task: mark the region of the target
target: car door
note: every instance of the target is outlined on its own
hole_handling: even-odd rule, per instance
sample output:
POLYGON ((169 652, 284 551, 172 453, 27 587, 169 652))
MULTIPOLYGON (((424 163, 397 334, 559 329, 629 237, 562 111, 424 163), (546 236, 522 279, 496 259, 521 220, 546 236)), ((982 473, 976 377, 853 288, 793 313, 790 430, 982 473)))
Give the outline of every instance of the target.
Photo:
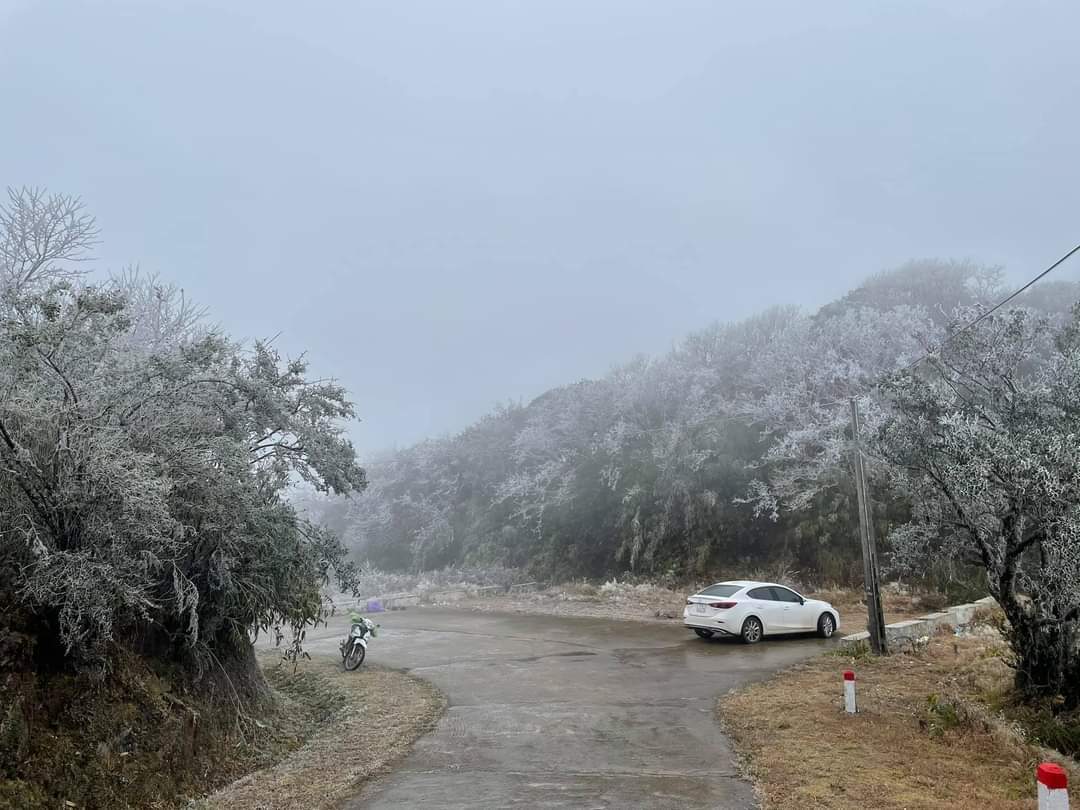
POLYGON ((767 633, 781 633, 786 632, 783 623, 783 605, 777 601, 771 588, 765 586, 752 589, 747 592, 747 597, 751 600, 751 610, 761 618, 767 633))
POLYGON ((811 617, 812 610, 804 604, 804 600, 796 592, 781 586, 773 586, 771 589, 777 602, 782 606, 781 612, 783 616, 781 620, 786 632, 796 632, 814 630, 817 616, 811 617))

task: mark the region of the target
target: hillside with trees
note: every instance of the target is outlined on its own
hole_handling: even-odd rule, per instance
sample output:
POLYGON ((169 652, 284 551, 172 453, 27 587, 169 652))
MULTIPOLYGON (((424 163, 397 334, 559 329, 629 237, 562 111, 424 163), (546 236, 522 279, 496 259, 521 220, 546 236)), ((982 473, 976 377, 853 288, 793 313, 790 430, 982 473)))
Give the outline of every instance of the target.
MULTIPOLYGON (((691 334, 665 357, 636 359, 603 377, 550 390, 527 405, 501 406, 457 435, 428 441, 370 460, 371 485, 362 497, 308 503, 315 513, 341 530, 357 558, 390 570, 423 570, 458 564, 498 563, 529 568, 540 577, 607 576, 629 572, 678 579, 771 567, 800 571, 806 580, 852 584, 861 578, 852 478, 848 465, 849 397, 859 396, 868 433, 877 431, 885 418, 884 393, 876 384, 941 343, 950 332, 1004 293, 1001 271, 965 263, 921 261, 873 277, 849 294, 813 313, 780 306, 738 323, 718 324, 691 334)), ((1061 324, 1079 293, 1074 283, 1047 281, 1014 303, 1061 324)), ((877 466, 873 486, 878 537, 885 538, 911 516, 912 500, 888 488, 884 469, 877 466)), ((942 559, 929 567, 943 581, 957 576, 958 563, 942 559)), ((927 574, 904 566, 909 557, 891 553, 888 558, 898 574, 927 574)))
POLYGON ((655 360, 639 359, 597 379, 550 390, 526 406, 500 408, 457 436, 424 442, 372 462, 370 492, 345 502, 322 501, 322 516, 336 520, 356 555, 385 568, 423 570, 452 565, 494 563, 525 567, 545 579, 638 574, 671 582, 768 570, 809 583, 858 585, 862 577, 851 460, 850 401, 856 400, 862 413, 875 533, 883 546, 888 573, 959 594, 990 591, 1003 609, 1018 693, 1031 701, 1051 700, 1055 711, 1080 707, 1080 353, 1080 286, 1048 281, 998 307, 1006 294, 1000 271, 961 263, 919 262, 879 275, 814 314, 779 307, 737 324, 720 325, 692 334, 670 354, 655 360))

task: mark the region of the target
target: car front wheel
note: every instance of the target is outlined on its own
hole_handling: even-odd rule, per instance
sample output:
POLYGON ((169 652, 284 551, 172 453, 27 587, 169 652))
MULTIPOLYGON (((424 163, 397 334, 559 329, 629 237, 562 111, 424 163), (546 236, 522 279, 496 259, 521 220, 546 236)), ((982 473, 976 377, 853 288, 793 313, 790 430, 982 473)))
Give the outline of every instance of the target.
POLYGON ((836 624, 835 620, 831 614, 825 613, 819 618, 817 631, 819 636, 823 638, 831 638, 835 632, 836 628, 836 624))
POLYGON ((354 671, 362 664, 366 655, 366 648, 361 644, 354 641, 351 646, 347 651, 344 660, 344 668, 348 671, 354 671))
POLYGON ((741 636, 743 642, 747 644, 753 644, 759 642, 763 636, 763 626, 761 622, 758 618, 751 616, 745 620, 742 627, 741 636))
POLYGON ((707 639, 712 638, 714 634, 712 630, 695 628, 694 631, 699 637, 703 639, 707 639))

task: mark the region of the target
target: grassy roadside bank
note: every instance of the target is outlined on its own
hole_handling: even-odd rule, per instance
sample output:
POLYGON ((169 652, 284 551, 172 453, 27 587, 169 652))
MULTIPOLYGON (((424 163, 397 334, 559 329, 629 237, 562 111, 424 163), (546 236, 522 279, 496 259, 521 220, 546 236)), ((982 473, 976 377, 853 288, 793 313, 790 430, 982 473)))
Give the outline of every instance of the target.
POLYGON ((356 672, 344 672, 338 659, 320 658, 301 662, 295 669, 290 665, 277 666, 278 655, 269 652, 260 659, 276 692, 303 706, 307 714, 323 714, 322 720, 309 729, 307 739, 282 760, 237 780, 196 804, 198 810, 284 810, 300 807, 310 810, 335 807, 341 800, 355 793, 364 781, 383 772, 407 753, 415 740, 432 729, 446 707, 445 697, 428 682, 401 672, 366 665, 356 672))
POLYGON ((25 669, 0 674, 0 809, 51 810, 58 808, 172 808, 282 756, 299 744, 301 731, 316 721, 300 706, 277 700, 264 690, 248 691, 222 670, 209 670, 201 683, 192 683, 179 668, 161 665, 131 653, 120 652, 107 679, 87 673, 38 673, 25 669), (237 713, 237 689, 245 690, 245 710, 237 713))
MULTIPOLYGON (((238 715, 231 701, 214 700, 206 691, 185 691, 169 672, 152 670, 138 657, 129 656, 107 682, 76 675, 37 676, 12 672, 0 678, 0 810, 51 810, 61 807, 77 810, 187 807, 192 799, 220 789, 212 800, 199 800, 203 807, 255 808, 324 807, 400 757, 417 737, 429 730, 446 705, 442 695, 429 684, 404 673, 367 666, 347 674, 336 657, 306 661, 297 668, 278 666, 279 653, 267 652, 259 662, 272 689, 267 697, 238 715)), ((230 695, 228 682, 222 680, 218 693, 230 695)))
POLYGON ((1035 794, 1034 769, 1037 762, 1054 759, 1072 771, 1071 781, 1080 777, 1078 762, 1041 746, 1038 727, 1010 706, 1011 672, 1003 661, 1004 645, 988 627, 985 631, 973 637, 935 636, 924 650, 877 659, 867 656, 854 660, 828 653, 786 671, 769 680, 721 697, 717 709, 721 723, 731 734, 744 767, 758 789, 763 808, 810 807, 837 810, 864 808, 981 808, 1007 810, 1032 807, 1035 794), (860 712, 853 716, 843 713, 841 672, 849 668, 856 670, 860 712))

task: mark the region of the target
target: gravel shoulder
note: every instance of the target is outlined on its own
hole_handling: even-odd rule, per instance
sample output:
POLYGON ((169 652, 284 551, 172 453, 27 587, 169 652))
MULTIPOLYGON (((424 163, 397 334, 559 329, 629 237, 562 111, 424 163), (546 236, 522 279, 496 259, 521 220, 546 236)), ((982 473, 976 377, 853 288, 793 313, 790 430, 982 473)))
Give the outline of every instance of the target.
POLYGON ((280 698, 297 708, 296 716, 310 719, 321 715, 312 728, 304 729, 305 742, 282 761, 245 776, 194 805, 200 810, 283 810, 300 807, 310 810, 334 807, 361 788, 365 781, 388 770, 408 753, 415 740, 433 729, 446 708, 446 698, 431 683, 400 671, 365 664, 357 672, 344 672, 338 658, 324 655, 300 663, 294 671, 292 665, 276 666, 277 653, 263 653, 259 658, 280 698))

